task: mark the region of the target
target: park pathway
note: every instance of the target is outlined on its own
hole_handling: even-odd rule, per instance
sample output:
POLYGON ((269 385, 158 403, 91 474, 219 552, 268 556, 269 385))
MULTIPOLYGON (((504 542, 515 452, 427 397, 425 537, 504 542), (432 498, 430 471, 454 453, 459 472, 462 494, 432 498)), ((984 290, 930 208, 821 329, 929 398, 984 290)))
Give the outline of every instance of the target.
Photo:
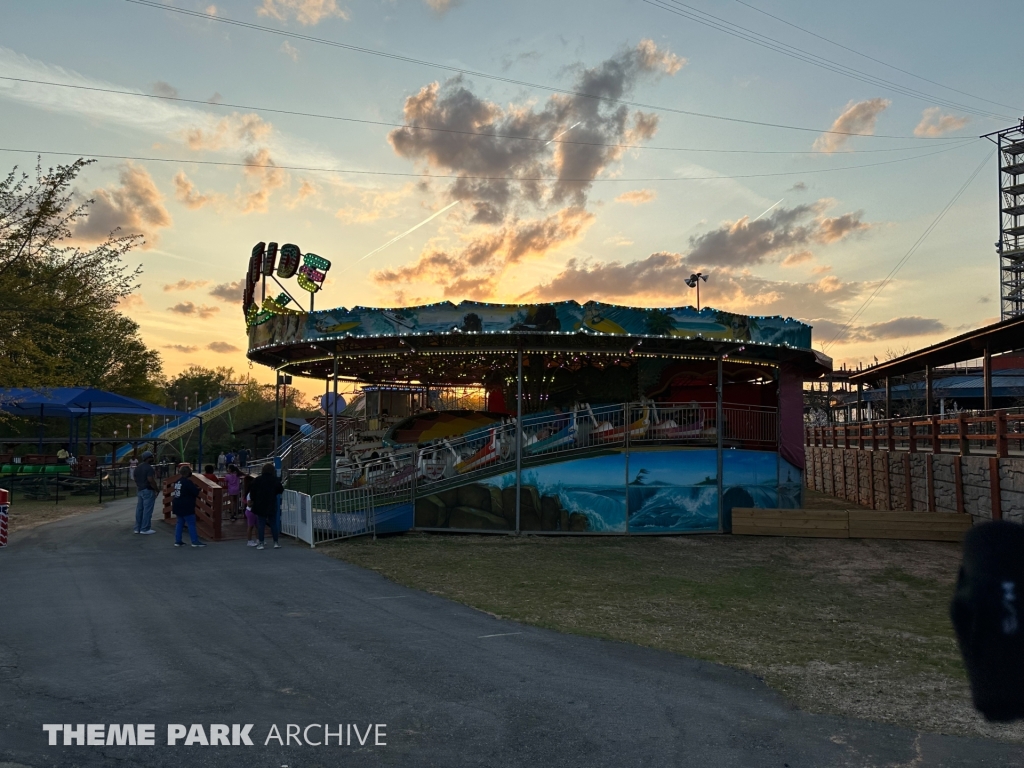
POLYGON ((917 733, 893 727, 798 712, 753 677, 726 668, 657 651, 517 625, 431 595, 398 586, 375 574, 286 541, 282 549, 257 551, 237 541, 176 550, 166 525, 149 537, 132 535, 132 500, 110 504, 105 510, 24 531, 0 555, 0 766, 336 766, 580 766, 694 766, 722 768, 861 766, 1020 766, 1023 748, 996 742, 917 733), (387 747, 262 745, 271 724, 288 724, 386 723, 387 747), (157 747, 47 746, 43 723, 156 723, 157 747), (253 723, 253 747, 165 746, 168 723, 253 723))

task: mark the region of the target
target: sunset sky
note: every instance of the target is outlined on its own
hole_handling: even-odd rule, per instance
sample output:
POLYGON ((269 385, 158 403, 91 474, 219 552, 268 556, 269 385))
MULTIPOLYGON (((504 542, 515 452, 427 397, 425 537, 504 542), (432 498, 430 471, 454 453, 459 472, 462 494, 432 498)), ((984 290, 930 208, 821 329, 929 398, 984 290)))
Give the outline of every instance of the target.
POLYGON ((411 304, 440 300, 600 300, 647 306, 680 306, 695 301, 683 280, 696 270, 711 274, 701 304, 745 313, 793 316, 813 324, 815 342, 841 365, 925 344, 998 318, 996 167, 990 144, 976 136, 1016 123, 1024 100, 993 25, 1021 11, 1012 0, 825 3, 808 0, 516 0, 172 0, 187 15, 129 0, 8 2, 0 7, 0 99, 3 109, 2 165, 31 168, 39 151, 46 166, 96 154, 147 159, 101 159, 79 179, 79 194, 97 201, 74 236, 92 243, 117 226, 146 236, 141 289, 125 306, 172 375, 191 363, 248 369, 239 284, 255 241, 293 242, 334 262, 316 307, 411 304), (834 344, 835 336, 983 163, 980 173, 904 267, 834 344), (446 207, 438 216, 383 250, 373 251, 446 207))

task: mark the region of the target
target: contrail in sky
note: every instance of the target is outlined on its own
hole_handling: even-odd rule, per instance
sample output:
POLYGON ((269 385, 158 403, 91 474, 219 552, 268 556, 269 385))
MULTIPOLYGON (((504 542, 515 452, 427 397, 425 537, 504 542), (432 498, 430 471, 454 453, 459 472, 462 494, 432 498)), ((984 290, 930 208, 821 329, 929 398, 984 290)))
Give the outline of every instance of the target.
POLYGON ((556 135, 550 140, 543 145, 546 146, 570 131, 576 127, 581 124, 582 121, 578 121, 578 122, 568 128, 560 133, 556 135))
POLYGON ((785 198, 782 198, 763 212, 757 217, 753 221, 755 222, 761 218, 777 206, 782 202, 783 202, 785 198))
POLYGON ((446 211, 463 201, 457 200, 444 207, 408 230, 396 236, 384 244, 380 246, 346 267, 337 274, 341 274, 362 261, 383 250, 428 223, 432 220, 446 211))
MULTIPOLYGON (((455 201, 441 209, 408 230, 396 236, 384 244, 380 246, 346 267, 336 274, 341 274, 373 255, 383 250, 428 223, 435 218, 451 208, 459 204, 462 201, 455 201)), ((581 124, 582 120, 578 122, 556 135, 544 145, 546 146, 552 142, 581 124)))

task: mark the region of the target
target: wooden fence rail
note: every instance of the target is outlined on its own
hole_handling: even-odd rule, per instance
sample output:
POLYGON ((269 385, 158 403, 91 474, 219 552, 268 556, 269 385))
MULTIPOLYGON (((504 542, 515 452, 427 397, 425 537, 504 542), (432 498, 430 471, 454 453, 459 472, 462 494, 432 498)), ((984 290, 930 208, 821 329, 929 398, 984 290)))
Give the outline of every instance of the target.
POLYGON ((1011 450, 1024 453, 1024 413, 1000 410, 978 415, 957 414, 951 417, 932 416, 812 426, 805 426, 805 444, 812 447, 853 448, 864 450, 906 451, 910 453, 950 453, 969 456, 973 451, 981 451, 999 458, 1009 457, 1011 450))

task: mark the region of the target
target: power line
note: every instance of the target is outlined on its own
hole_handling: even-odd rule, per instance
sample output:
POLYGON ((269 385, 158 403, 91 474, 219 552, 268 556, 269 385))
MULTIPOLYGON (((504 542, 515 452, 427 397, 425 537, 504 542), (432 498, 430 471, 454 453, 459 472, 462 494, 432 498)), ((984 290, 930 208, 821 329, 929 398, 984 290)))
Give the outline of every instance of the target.
MULTIPOLYGON (((395 128, 473 136, 483 138, 517 140, 548 144, 553 143, 628 149, 702 153, 748 154, 829 155, 921 150, 927 145, 863 150, 851 150, 838 153, 821 151, 717 149, 625 144, 559 139, 545 139, 536 137, 496 133, 488 133, 410 124, 387 122, 320 113, 306 112, 269 107, 210 101, 173 96, 63 83, 0 75, 0 80, 143 98, 234 109, 249 110, 277 114, 395 128)), ((963 141, 965 137, 941 137, 943 143, 963 141)))
POLYGON ((395 177, 432 178, 436 179, 534 182, 538 181, 593 183, 606 182, 659 182, 740 179, 796 176, 817 174, 881 166, 914 160, 951 151, 974 143, 977 139, 971 139, 960 144, 907 158, 832 168, 770 173, 690 177, 652 177, 564 178, 555 176, 533 177, 416 173, 279 165, 271 163, 265 164, 187 159, 36 150, 0 147, 0 151, 16 153, 78 157, 146 162, 177 163, 211 166, 249 168, 395 177))
POLYGON ((734 0, 738 3, 758 13, 765 15, 793 28, 869 60, 923 81, 960 94, 985 102, 1013 110, 1020 110, 1017 107, 988 99, 969 93, 917 74, 869 55, 786 20, 781 17, 754 6, 742 0, 734 0))
POLYGON ((842 337, 849 328, 860 316, 877 295, 888 285, 924 242, 941 221, 946 214, 956 203, 995 153, 995 149, 985 157, 985 158, 931 223, 919 237, 907 252, 890 271, 853 315, 824 348, 826 350, 842 337))
POLYGON ((293 32, 288 32, 261 25, 183 8, 175 7, 151 0, 125 0, 125 2, 248 29, 351 51, 506 83, 610 103, 720 121, 805 132, 892 139, 923 140, 935 140, 940 137, 872 134, 838 131, 724 116, 595 95, 563 88, 554 87, 400 55, 293 32))
POLYGON ((695 8, 677 0, 643 0, 648 4, 754 44, 841 75, 918 99, 983 117, 1004 120, 1013 119, 1008 116, 982 110, 935 96, 864 72, 779 41, 695 8))

